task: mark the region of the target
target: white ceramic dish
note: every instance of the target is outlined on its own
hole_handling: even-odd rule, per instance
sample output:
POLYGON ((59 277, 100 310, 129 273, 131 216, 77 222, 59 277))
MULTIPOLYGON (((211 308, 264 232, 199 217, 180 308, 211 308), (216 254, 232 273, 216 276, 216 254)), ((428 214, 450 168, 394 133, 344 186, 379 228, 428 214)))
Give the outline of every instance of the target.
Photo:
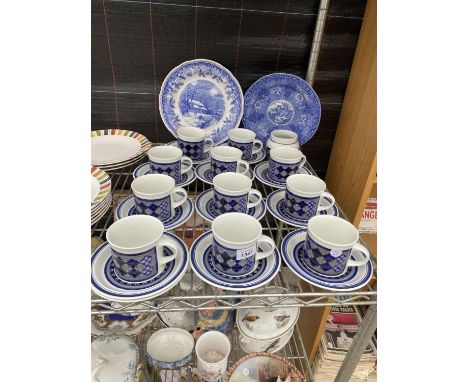
POLYGON ((274 339, 270 340, 256 340, 243 335, 241 332, 238 333, 239 345, 242 350, 246 353, 260 352, 264 352, 275 353, 284 348, 292 337, 295 328, 292 328, 280 336, 274 339))
POLYGON ((148 360, 160 369, 174 369, 183 366, 191 360, 192 355, 192 351, 194 347, 194 339, 188 331, 178 328, 163 328, 152 334, 147 343, 147 352, 148 360))

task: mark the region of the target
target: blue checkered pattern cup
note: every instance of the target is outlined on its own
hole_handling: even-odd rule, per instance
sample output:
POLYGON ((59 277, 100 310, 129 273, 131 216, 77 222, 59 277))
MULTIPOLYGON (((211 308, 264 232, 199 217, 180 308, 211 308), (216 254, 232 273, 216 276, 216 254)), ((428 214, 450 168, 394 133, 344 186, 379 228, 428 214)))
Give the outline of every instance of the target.
POLYGON ((229 146, 234 147, 239 149, 243 152, 242 159, 246 160, 250 160, 254 154, 256 154, 262 150, 263 146, 262 140, 255 139, 256 135, 253 131, 243 128, 236 128, 228 131, 228 142, 229 146))
POLYGON ((316 176, 305 174, 295 174, 290 176, 286 180, 286 188, 284 202, 284 213, 296 220, 306 221, 320 212, 333 208, 335 201, 334 197, 329 193, 325 191, 326 187, 325 182, 316 176), (332 201, 327 201, 325 197, 332 201))
POLYGON ((180 148, 172 146, 157 146, 150 149, 148 153, 150 169, 152 174, 163 174, 172 177, 176 183, 180 183, 182 180, 182 175, 187 172, 192 168, 192 160, 184 155, 180 148))
POLYGON ((302 168, 306 161, 305 155, 299 150, 294 148, 288 147, 277 147, 270 150, 269 171, 269 176, 274 180, 281 182, 285 182, 287 178, 291 175, 295 174, 302 168))
POLYGON ((219 174, 226 172, 237 172, 243 174, 247 173, 249 169, 249 164, 245 161, 241 159, 242 155, 242 151, 236 148, 227 146, 217 146, 210 149, 211 163, 211 170, 213 174, 213 177, 219 174))
POLYGON ((246 275, 255 269, 258 260, 266 258, 272 255, 275 250, 275 242, 269 237, 262 234, 262 227, 259 221, 251 216, 244 213, 226 213, 215 218, 212 223, 213 242, 212 247, 215 268, 225 275, 234 276, 246 275))
POLYGON ((135 206, 137 214, 148 215, 155 217, 164 222, 173 216, 176 208, 183 204, 187 198, 187 193, 185 189, 179 187, 175 187, 175 180, 169 176, 162 174, 148 174, 136 178, 131 184, 131 188, 134 194, 135 206))
POLYGON ((214 204, 217 214, 230 213, 232 212, 247 213, 248 209, 252 208, 260 204, 262 197, 261 193, 257 190, 252 188, 252 180, 245 175, 241 174, 228 172, 217 175, 213 178, 214 191, 213 196, 214 204))
POLYGON ((308 223, 306 239, 304 243, 303 252, 305 266, 311 270, 321 275, 334 277, 339 276, 346 272, 349 267, 361 266, 367 263, 370 259, 370 253, 364 246, 358 243, 359 237, 359 232, 351 223, 341 218, 329 215, 318 215, 311 218, 308 223), (364 256, 363 260, 357 261, 349 258, 355 250, 359 252, 364 256))
POLYGON ((204 130, 194 127, 187 127, 181 127, 177 129, 178 143, 180 149, 182 150, 184 155, 194 160, 199 161, 203 159, 205 154, 212 148, 214 144, 212 139, 206 136, 206 134, 204 130))
POLYGON ((180 253, 178 247, 170 240, 163 237, 164 227, 161 221, 152 217, 143 215, 136 215, 126 217, 116 221, 109 227, 106 233, 106 238, 111 248, 112 258, 117 276, 126 281, 145 281, 159 274, 164 269, 163 265, 174 260, 180 253), (164 256, 164 247, 171 249, 172 255, 168 256, 164 256))

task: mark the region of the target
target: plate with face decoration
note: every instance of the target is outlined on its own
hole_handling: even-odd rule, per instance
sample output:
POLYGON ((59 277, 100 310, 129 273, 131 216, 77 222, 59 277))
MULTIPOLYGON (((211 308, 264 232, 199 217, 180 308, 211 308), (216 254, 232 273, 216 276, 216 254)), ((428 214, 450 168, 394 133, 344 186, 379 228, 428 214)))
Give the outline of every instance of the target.
POLYGON ((177 138, 177 128, 184 126, 190 126, 203 129, 216 145, 227 140, 228 131, 239 126, 243 113, 243 95, 240 85, 230 71, 218 63, 210 60, 201 59, 184 62, 172 70, 166 77, 162 85, 159 98, 159 106, 162 119, 169 131, 177 138))

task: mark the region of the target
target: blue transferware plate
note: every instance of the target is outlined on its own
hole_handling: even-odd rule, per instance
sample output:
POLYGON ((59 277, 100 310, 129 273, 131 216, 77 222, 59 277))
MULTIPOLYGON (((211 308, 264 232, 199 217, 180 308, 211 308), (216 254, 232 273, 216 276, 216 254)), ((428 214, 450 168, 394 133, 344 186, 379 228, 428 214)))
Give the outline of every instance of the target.
POLYGON ((166 77, 162 85, 159 98, 159 107, 162 120, 170 132, 177 138, 177 129, 182 126, 191 126, 204 129, 216 145, 227 140, 229 130, 238 127, 242 117, 244 104, 242 91, 238 82, 229 70, 214 61, 203 59, 187 61, 174 68, 166 77))
MULTIPOLYGON (((303 252, 303 248, 307 233, 307 229, 301 229, 289 233, 283 240, 281 250, 283 259, 289 268, 301 279, 311 284, 327 290, 336 291, 352 291, 363 287, 369 282, 372 276, 373 270, 372 262, 370 261, 363 265, 355 267, 348 267, 345 273, 339 276, 333 277, 320 275, 308 267, 304 261, 303 252)), ((359 261, 364 259, 364 255, 358 251, 352 251, 351 259, 359 261)))
POLYGON ((311 139, 316 132, 320 121, 321 111, 320 101, 316 93, 306 81, 296 76, 283 73, 274 73, 263 77, 258 80, 246 91, 244 99, 245 109, 243 119, 243 125, 256 133, 256 138, 261 140, 266 145, 272 131, 280 129, 289 130, 297 133, 299 144, 302 145, 311 139))

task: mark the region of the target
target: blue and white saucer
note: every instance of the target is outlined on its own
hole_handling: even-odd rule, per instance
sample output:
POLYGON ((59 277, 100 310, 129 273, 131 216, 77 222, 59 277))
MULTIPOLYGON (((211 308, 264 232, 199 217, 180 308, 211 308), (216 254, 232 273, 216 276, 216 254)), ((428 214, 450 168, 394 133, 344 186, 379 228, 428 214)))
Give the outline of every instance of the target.
POLYGON ((204 281, 212 286, 227 290, 236 291, 245 291, 257 288, 270 282, 280 270, 281 259, 277 248, 272 255, 264 259, 258 261, 254 270, 247 275, 239 276, 233 276, 227 275, 217 270, 213 264, 212 241, 212 231, 208 231, 203 234, 194 241, 190 250, 190 260, 193 271, 204 281))
MULTIPOLYGON (((106 299, 119 302, 138 302, 154 298, 166 292, 178 283, 184 275, 188 265, 188 250, 182 240, 175 235, 164 231, 164 237, 170 240, 172 244, 178 247, 181 253, 176 259, 164 265, 163 271, 148 280, 139 282, 130 282, 123 280, 116 274, 109 243, 107 242, 102 245, 92 254, 91 261, 91 287, 93 292, 99 296, 106 299)), ((165 246, 164 253, 167 257, 173 252, 165 246)))
MULTIPOLYGON (((213 184, 213 174, 211 168, 211 162, 202 164, 195 168, 195 176, 204 182, 207 183, 211 185, 213 184)), ((254 178, 254 174, 253 172, 250 168, 245 175, 249 177, 249 178, 253 180, 254 178)))
MULTIPOLYGON (((213 189, 208 189, 200 194, 196 199, 195 203, 195 207, 198 213, 207 221, 212 222, 219 214, 216 209, 213 197, 214 191, 213 189)), ((266 211, 265 201, 262 199, 260 203, 256 206, 249 209, 246 213, 258 220, 260 220, 265 215, 266 211)))
MULTIPOLYGON (((291 270, 297 276, 303 280, 311 284, 321 288, 333 291, 351 291, 361 288, 367 284, 371 278, 373 273, 373 268, 371 260, 361 266, 353 267, 349 267, 343 275, 335 277, 328 277, 319 275, 310 269, 305 263, 303 257, 303 247, 307 234, 307 230, 301 229, 289 233, 283 240, 281 250, 283 259, 291 270)), ((363 260, 364 256, 359 251, 353 251, 351 258, 355 260, 363 260)))
MULTIPOLYGON (((273 192, 267 196, 266 200, 266 204, 269 212, 275 217, 281 221, 290 225, 301 228, 306 228, 307 226, 308 220, 302 220, 296 219, 286 214, 284 211, 285 204, 284 199, 285 193, 285 189, 280 189, 273 192)), ((320 212, 321 215, 328 215, 339 216, 338 208, 334 204, 331 208, 320 212)), ((327 200, 327 206, 333 201, 327 197, 323 198, 327 200)))
MULTIPOLYGON (((263 183, 269 186, 276 188, 286 188, 286 181, 281 182, 271 178, 269 171, 269 162, 265 161, 257 165, 254 169, 254 173, 256 178, 260 180, 263 183)), ((298 172, 298 174, 304 174, 313 175, 306 167, 301 167, 298 172)))
MULTIPOLYGON (((193 203, 188 197, 181 206, 179 206, 174 209, 174 215, 168 219, 162 222, 165 230, 169 230, 175 228, 180 225, 184 223, 192 216, 193 210, 193 203)), ((131 195, 118 204, 118 205, 115 211, 115 219, 118 220, 131 215, 137 215, 135 204, 134 197, 135 196, 131 195)))
MULTIPOLYGON (((192 183, 195 179, 196 178, 194 173, 193 168, 181 175, 181 181, 176 183, 177 188, 178 187, 183 187, 192 183)), ((147 162, 140 165, 134 170, 133 174, 133 178, 135 179, 143 175, 151 174, 151 170, 150 167, 149 162, 147 162)))
MULTIPOLYGON (((207 162, 210 161, 210 154, 209 152, 210 151, 206 152, 205 151, 203 159, 200 160, 196 160, 192 159, 193 166, 197 166, 199 165, 207 162)), ((179 147, 179 145, 177 141, 172 141, 165 145, 170 146, 179 147)))

